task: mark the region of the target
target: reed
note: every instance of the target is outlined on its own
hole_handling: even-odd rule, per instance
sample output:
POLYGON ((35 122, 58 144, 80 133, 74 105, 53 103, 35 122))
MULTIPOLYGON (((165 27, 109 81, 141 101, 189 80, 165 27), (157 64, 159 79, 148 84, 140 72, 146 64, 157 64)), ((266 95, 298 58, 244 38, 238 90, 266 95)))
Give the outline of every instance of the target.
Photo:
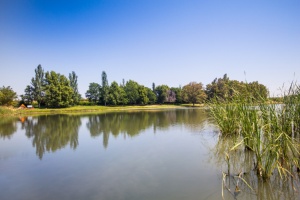
POLYGON ((238 135, 239 131, 239 113, 237 109, 236 103, 232 102, 233 103, 224 103, 216 100, 209 104, 208 104, 210 108, 210 112, 212 117, 215 121, 221 132, 223 136, 238 135))
POLYGON ((210 107, 211 115, 219 128, 222 136, 239 136, 243 138, 243 142, 233 146, 235 148, 241 145, 245 146, 245 150, 253 151, 255 156, 254 160, 255 168, 258 176, 265 180, 269 179, 274 174, 278 174, 282 177, 289 176, 294 168, 299 168, 299 158, 300 154, 299 149, 300 112, 300 92, 299 88, 296 84, 292 84, 288 91, 283 98, 283 104, 279 105, 273 104, 266 104, 264 99, 260 99, 257 101, 253 98, 246 98, 237 94, 230 102, 219 102, 217 101, 211 102, 210 107))

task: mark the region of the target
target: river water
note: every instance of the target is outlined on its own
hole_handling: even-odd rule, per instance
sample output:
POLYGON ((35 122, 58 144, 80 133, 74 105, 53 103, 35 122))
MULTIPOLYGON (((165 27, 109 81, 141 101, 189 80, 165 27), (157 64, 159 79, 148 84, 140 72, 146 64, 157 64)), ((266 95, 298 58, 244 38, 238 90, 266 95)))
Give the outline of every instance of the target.
MULTIPOLYGON (((226 199, 299 199, 297 187, 291 187, 295 180, 288 184, 276 184, 281 186, 275 189, 267 184, 261 184, 254 178, 249 178, 251 167, 243 179, 247 181, 254 188, 251 189, 240 179, 233 176, 227 180, 223 179, 223 174, 226 170, 225 153, 226 147, 231 145, 232 141, 219 141, 218 130, 210 121, 207 112, 201 109, 174 109, 161 111, 156 110, 84 115, 54 115, 8 118, 0 118, 0 200, 37 199, 65 199, 144 200, 177 200, 222 199, 222 195, 226 199), (239 190, 235 190, 237 186, 239 190)), ((238 155, 233 161, 238 160, 242 163, 236 163, 236 173, 247 168, 241 166, 245 161, 245 155, 238 155)))

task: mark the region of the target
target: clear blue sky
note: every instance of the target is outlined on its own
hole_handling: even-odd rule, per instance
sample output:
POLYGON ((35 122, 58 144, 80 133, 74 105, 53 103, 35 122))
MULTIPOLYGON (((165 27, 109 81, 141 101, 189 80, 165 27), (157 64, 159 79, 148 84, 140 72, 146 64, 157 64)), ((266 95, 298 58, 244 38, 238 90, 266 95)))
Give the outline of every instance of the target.
POLYGON ((198 0, 100 0, 96 1, 82 0, 0 0, 0 86, 11 86, 19 95, 24 93, 24 89, 34 75, 34 70, 40 63, 46 72, 53 70, 67 76, 71 71, 75 71, 78 76, 79 92, 84 95, 90 82, 101 82, 101 72, 106 71, 109 82, 116 81, 121 84, 123 77, 126 81, 131 79, 150 88, 153 82, 157 85, 166 84, 172 87, 182 86, 192 81, 201 82, 205 85, 211 82, 215 78, 227 73, 230 78, 241 81, 259 81, 270 89, 271 95, 279 93, 278 88, 295 80, 299 81, 300 73, 300 0, 208 0, 204 1, 198 0))

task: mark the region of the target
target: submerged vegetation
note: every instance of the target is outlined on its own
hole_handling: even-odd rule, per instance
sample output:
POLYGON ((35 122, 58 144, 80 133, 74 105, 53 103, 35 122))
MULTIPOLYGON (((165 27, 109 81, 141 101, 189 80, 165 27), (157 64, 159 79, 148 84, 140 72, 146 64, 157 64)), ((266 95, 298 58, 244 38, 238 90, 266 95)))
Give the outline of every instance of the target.
POLYGON ((236 178, 243 182, 243 177, 244 173, 256 174, 257 178, 263 181, 271 181, 279 177, 283 180, 293 179, 299 170, 300 152, 300 98, 300 87, 296 84, 292 84, 287 92, 282 99, 283 104, 271 104, 267 103, 265 98, 258 96, 258 98, 246 98, 241 95, 237 94, 229 101, 218 101, 216 99, 209 104, 211 115, 220 129, 220 142, 229 138, 233 139, 234 144, 228 145, 225 151, 225 160, 227 164, 227 173, 223 173, 223 187, 227 178, 233 177, 230 172, 234 165, 242 165, 232 161, 229 159, 239 152, 245 156, 251 155, 252 159, 248 159, 248 163, 242 161, 242 156, 240 156, 240 162, 251 167, 250 171, 243 171, 242 167, 234 172, 236 178))

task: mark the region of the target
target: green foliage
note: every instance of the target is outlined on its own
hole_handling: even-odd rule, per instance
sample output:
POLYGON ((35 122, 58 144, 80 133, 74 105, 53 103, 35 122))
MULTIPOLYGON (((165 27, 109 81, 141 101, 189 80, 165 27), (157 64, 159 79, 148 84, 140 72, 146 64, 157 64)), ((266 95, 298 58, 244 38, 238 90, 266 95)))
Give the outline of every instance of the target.
POLYGON ((100 85, 97 83, 93 83, 95 82, 89 84, 89 88, 86 93, 85 95, 86 97, 89 101, 94 103, 95 105, 98 101, 99 103, 100 97, 100 85))
POLYGON ((102 85, 100 89, 101 96, 101 100, 104 105, 106 106, 107 102, 109 98, 109 86, 107 78, 107 75, 105 71, 103 71, 101 77, 102 81, 102 85))
POLYGON ((185 102, 192 103, 194 107, 195 102, 196 103, 201 103, 205 101, 206 97, 206 95, 203 89, 202 83, 191 82, 183 87, 182 91, 182 95, 185 102))
POLYGON ((115 105, 124 104, 125 102, 124 103, 126 96, 125 92, 123 88, 124 87, 120 87, 117 82, 113 81, 111 84, 111 86, 109 88, 109 92, 108 103, 111 105, 115 105))
POLYGON ((268 97, 269 93, 267 88, 263 85, 258 83, 257 81, 248 83, 240 82, 236 80, 230 80, 226 73, 222 78, 215 78, 212 83, 208 84, 206 87, 206 92, 208 100, 217 99, 220 101, 228 101, 233 99, 235 95, 243 96, 243 98, 252 98, 251 101, 255 101, 259 102, 266 99, 268 97))
POLYGON ((175 103, 179 104, 183 103, 182 94, 182 88, 180 87, 173 87, 169 90, 174 91, 176 98, 175 103))
POLYGON ((124 89, 126 93, 128 101, 128 104, 137 104, 139 99, 139 84, 137 82, 130 80, 128 81, 127 81, 125 86, 124 89))
POLYGON ((34 97, 34 101, 35 99, 38 103, 39 107, 40 107, 42 102, 44 99, 44 86, 45 82, 44 75, 44 71, 40 64, 35 70, 35 77, 31 79, 31 83, 34 97))
POLYGON ((157 98, 154 92, 153 93, 153 89, 152 91, 151 89, 146 87, 147 92, 147 96, 149 100, 150 105, 151 104, 154 104, 156 102, 157 98))
POLYGON ((11 105, 11 104, 14 100, 15 99, 17 98, 17 95, 10 86, 5 87, 4 85, 1 89, 0 87, 0 105, 11 105))
POLYGON ((35 97, 34 94, 34 88, 32 86, 28 85, 27 86, 24 91, 25 93, 26 94, 22 95, 21 96, 22 101, 26 104, 32 104, 32 101, 33 103, 35 97))
POLYGON ((73 95, 72 97, 73 101, 73 105, 77 105, 79 102, 81 98, 81 94, 80 96, 78 89, 78 85, 77 81, 78 77, 74 71, 71 71, 73 72, 69 74, 69 77, 70 85, 73 90, 73 95))
POLYGON ((45 99, 47 107, 56 108, 67 107, 73 104, 73 100, 72 98, 74 94, 73 90, 68 79, 63 75, 57 73, 53 71, 49 72, 47 72, 45 76, 45 99))
POLYGON ((166 85, 159 85, 161 86, 157 86, 155 89, 155 90, 157 97, 157 103, 161 103, 160 104, 164 103, 167 99, 168 91, 169 91, 169 87, 166 85))
POLYGON ((233 100, 229 102, 224 102, 216 101, 212 104, 210 104, 210 110, 212 115, 220 129, 222 136, 240 136, 244 139, 232 148, 233 149, 241 145, 245 146, 246 150, 251 150, 255 156, 254 164, 258 175, 265 180, 270 178, 274 172, 282 177, 290 176, 292 168, 299 168, 299 158, 300 154, 299 149, 299 141, 298 143, 300 132, 300 92, 298 86, 291 86, 291 87, 288 93, 284 98, 284 104, 280 105, 272 104, 265 104, 264 100, 261 96, 255 97, 251 96, 247 98, 243 95, 235 96, 233 100), (257 98, 262 99, 263 100, 258 103, 257 98))
POLYGON ((81 99, 78 104, 80 106, 90 106, 94 105, 94 103, 89 101, 90 100, 81 99))
POLYGON ((141 85, 139 85, 138 90, 139 96, 138 100, 138 104, 145 105, 149 103, 149 100, 146 87, 145 87, 141 85))
POLYGON ((12 112, 9 108, 1 106, 0 107, 0 115, 8 115, 12 113, 12 112))

